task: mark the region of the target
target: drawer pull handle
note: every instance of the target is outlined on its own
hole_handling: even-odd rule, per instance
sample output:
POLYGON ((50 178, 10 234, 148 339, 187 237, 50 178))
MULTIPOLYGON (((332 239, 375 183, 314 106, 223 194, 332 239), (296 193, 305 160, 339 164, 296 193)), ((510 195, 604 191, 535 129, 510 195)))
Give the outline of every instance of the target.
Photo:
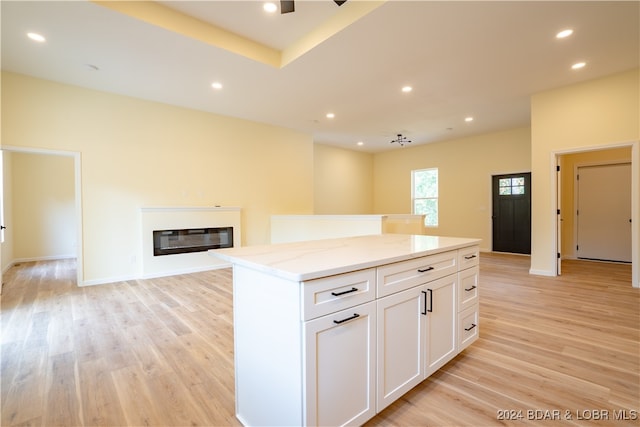
POLYGON ((354 313, 354 315, 350 317, 340 320, 334 320, 332 321, 336 324, 340 324, 359 317, 360 315, 356 313, 354 313))
POLYGON ((470 327, 468 328, 464 328, 465 331, 470 331, 476 327, 477 325, 472 323, 470 327))
POLYGON ((473 290, 477 288, 476 287, 474 284, 472 287, 467 289, 466 287, 465 290, 466 291, 468 292, 473 290))
POLYGON ((359 290, 353 286, 352 289, 341 292, 332 292, 331 295, 336 296, 340 296, 349 293, 354 292, 359 290))
POLYGON ((418 269, 418 272, 423 273, 429 271, 434 270, 434 268, 435 267, 432 266, 428 267, 424 269, 418 269))
POLYGON ((467 260, 471 260, 470 259, 476 258, 476 255, 474 254, 472 255, 463 257, 467 260))

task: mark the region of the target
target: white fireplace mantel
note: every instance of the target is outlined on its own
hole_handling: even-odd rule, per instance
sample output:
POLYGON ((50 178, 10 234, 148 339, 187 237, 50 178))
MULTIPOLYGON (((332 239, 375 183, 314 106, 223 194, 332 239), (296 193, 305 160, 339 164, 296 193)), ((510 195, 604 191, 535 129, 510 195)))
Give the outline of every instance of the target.
POLYGON ((196 206, 158 206, 154 207, 142 207, 141 210, 143 213, 148 212, 240 212, 242 208, 238 207, 228 207, 214 206, 210 207, 196 206))

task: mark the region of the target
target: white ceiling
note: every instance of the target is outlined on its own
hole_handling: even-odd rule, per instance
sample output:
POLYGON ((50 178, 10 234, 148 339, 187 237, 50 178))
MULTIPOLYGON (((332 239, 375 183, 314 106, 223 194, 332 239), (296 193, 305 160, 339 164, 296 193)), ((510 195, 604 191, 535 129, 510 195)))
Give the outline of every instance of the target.
MULTIPOLYGON (((640 2, 580 2, 388 1, 282 67, 269 65, 181 32, 171 31, 95 3, 84 1, 1 1, 2 69, 55 81, 294 129, 313 135, 313 141, 373 152, 400 148, 390 142, 399 132, 411 139, 413 145, 530 125, 529 99, 531 94, 639 67, 640 2), (25 37, 29 30, 43 34, 48 41, 38 44, 25 37), (557 31, 570 27, 576 32, 565 40, 554 39, 557 31), (588 64, 577 72, 569 67, 581 59, 588 64), (219 92, 211 88, 212 81, 220 81, 225 86, 219 92), (399 90, 407 83, 415 89, 406 95, 399 90), (333 111, 337 117, 329 121, 324 115, 333 111), (474 122, 465 123, 466 116, 474 116, 474 122)), ((339 8, 332 0, 296 1, 296 13, 267 16, 262 10, 262 1, 164 1, 159 4, 260 43, 273 51, 284 51, 306 35, 353 10, 359 0, 351 0, 339 8)))

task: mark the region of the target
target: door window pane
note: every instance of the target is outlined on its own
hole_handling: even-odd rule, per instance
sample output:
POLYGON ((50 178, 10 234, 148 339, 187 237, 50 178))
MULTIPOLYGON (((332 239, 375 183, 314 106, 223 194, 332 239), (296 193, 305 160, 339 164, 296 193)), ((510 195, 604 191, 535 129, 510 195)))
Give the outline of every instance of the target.
POLYGON ((504 196, 515 195, 525 195, 525 177, 516 177, 514 178, 503 178, 499 180, 499 194, 504 196))

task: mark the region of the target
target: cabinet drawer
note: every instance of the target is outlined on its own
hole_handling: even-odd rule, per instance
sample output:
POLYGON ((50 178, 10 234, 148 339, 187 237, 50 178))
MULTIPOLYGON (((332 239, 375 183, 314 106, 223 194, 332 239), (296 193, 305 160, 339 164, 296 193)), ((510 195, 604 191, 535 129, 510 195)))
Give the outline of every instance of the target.
POLYGON ((479 282, 479 267, 477 266, 458 272, 458 300, 457 311, 462 311, 478 303, 479 289, 478 290, 479 282))
POLYGON ((410 260, 382 266, 377 269, 377 298, 395 293, 448 275, 457 272, 458 268, 458 258, 457 251, 450 251, 442 253, 431 255, 410 260))
POLYGON ((473 246, 464 248, 458 250, 458 257, 459 269, 462 270, 475 266, 479 265, 479 246, 473 246))
POLYGON ((478 305, 469 308, 458 314, 458 352, 462 351, 479 337, 479 326, 478 305))
POLYGON ((328 314, 370 301, 375 300, 375 284, 376 276, 375 269, 369 269, 302 282, 302 320, 304 321, 328 314))

